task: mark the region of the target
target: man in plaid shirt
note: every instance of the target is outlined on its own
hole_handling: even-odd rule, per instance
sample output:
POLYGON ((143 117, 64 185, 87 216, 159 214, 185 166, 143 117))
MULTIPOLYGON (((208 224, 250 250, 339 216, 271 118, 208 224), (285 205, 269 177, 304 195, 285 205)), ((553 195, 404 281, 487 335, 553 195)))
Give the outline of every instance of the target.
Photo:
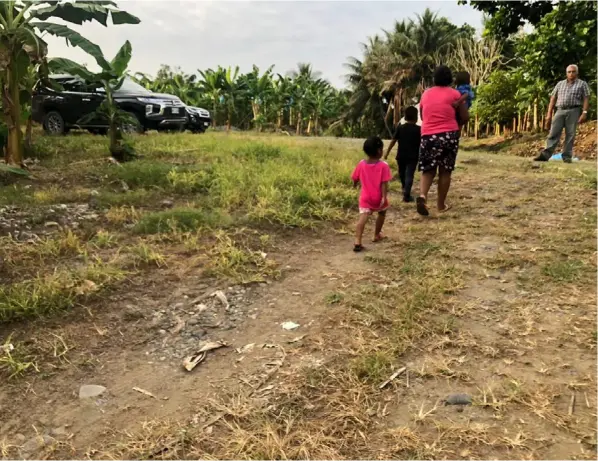
POLYGON ((552 124, 545 148, 535 160, 540 162, 549 160, 557 146, 564 127, 566 136, 562 154, 563 161, 568 163, 572 162, 572 154, 577 125, 586 121, 589 104, 589 88, 586 82, 578 79, 578 67, 574 65, 569 65, 566 70, 568 79, 559 81, 552 92, 546 119, 548 126, 552 124), (552 118, 555 106, 557 110, 552 118))

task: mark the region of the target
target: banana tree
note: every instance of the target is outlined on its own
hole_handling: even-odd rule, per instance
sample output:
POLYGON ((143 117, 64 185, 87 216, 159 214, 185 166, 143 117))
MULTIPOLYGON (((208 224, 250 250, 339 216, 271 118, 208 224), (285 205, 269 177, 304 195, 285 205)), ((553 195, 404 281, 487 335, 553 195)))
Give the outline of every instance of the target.
POLYGON ((3 115, 8 128, 8 139, 5 159, 8 164, 21 165, 23 156, 23 146, 22 142, 20 84, 30 67, 44 57, 47 46, 39 35, 45 33, 64 38, 72 46, 78 47, 94 56, 102 68, 108 63, 104 59, 100 48, 67 26, 47 21, 49 19, 60 19, 69 23, 81 25, 86 22, 96 21, 105 26, 110 18, 113 24, 136 24, 140 22, 138 18, 118 9, 116 3, 104 0, 92 1, 75 1, 66 2, 56 1, 8 0, 0 3, 0 79, 2 95, 3 115))
POLYGON ((239 68, 237 65, 234 70, 230 67, 224 71, 224 77, 221 81, 222 87, 222 91, 227 111, 227 119, 226 123, 227 131, 230 131, 232 123, 232 115, 236 112, 235 103, 237 97, 244 88, 244 84, 239 78, 239 68))
POLYGON ((83 66, 66 58, 58 58, 50 59, 48 64, 51 71, 58 73, 65 73, 82 78, 88 85, 102 88, 105 93, 105 98, 100 105, 97 111, 85 117, 79 123, 84 124, 96 117, 100 117, 108 121, 109 149, 111 154, 116 160, 125 161, 134 157, 133 147, 123 141, 123 128, 138 128, 140 124, 139 120, 133 115, 119 108, 114 101, 114 92, 122 86, 127 75, 127 69, 132 53, 132 48, 130 42, 126 41, 111 61, 103 60, 102 71, 98 73, 92 73, 83 66))
POLYGON ((285 109, 290 108, 291 98, 291 94, 293 87, 293 83, 291 78, 282 76, 283 75, 278 74, 278 78, 273 83, 273 91, 272 104, 276 112, 276 126, 278 130, 282 129, 283 120, 285 109))
POLYGON ((212 68, 205 71, 198 70, 203 80, 199 81, 199 86, 206 96, 212 103, 212 123, 215 128, 216 126, 217 120, 217 112, 222 94, 222 81, 224 77, 224 71, 222 68, 218 68, 215 72, 212 68))
POLYGON ((252 72, 244 76, 245 83, 252 110, 254 127, 261 131, 264 118, 263 110, 270 97, 273 89, 272 84, 272 72, 273 66, 271 66, 260 76, 258 67, 254 65, 252 72))

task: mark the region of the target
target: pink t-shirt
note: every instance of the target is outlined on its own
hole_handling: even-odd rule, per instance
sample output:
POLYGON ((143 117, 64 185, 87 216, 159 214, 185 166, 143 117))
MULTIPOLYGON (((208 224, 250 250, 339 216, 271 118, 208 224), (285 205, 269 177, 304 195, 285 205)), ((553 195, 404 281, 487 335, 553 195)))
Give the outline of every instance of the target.
MULTIPOLYGON (((359 207, 374 210, 381 209, 380 205, 382 198, 381 187, 382 183, 390 181, 392 177, 390 168, 386 162, 380 160, 374 163, 367 163, 364 159, 357 164, 352 176, 352 181, 359 181, 361 185, 361 189, 359 201, 359 207)), ((382 208, 388 207, 388 200, 386 200, 382 208)))
POLYGON ((420 101, 420 109, 422 118, 421 135, 429 135, 459 130, 456 115, 456 110, 451 104, 461 96, 458 91, 450 87, 445 87, 435 86, 426 90, 423 94, 420 101))

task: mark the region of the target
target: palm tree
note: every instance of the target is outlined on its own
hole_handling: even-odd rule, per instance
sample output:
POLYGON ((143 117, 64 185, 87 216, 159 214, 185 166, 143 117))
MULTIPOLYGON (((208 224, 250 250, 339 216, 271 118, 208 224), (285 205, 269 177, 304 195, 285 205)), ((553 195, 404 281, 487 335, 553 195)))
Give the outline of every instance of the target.
POLYGON ((393 118, 394 125, 399 122, 401 109, 409 99, 419 96, 425 87, 431 84, 434 68, 448 59, 458 39, 473 33, 469 28, 460 28, 427 8, 422 15, 417 15, 415 20, 396 22, 393 30, 384 32, 384 39, 373 41, 366 51, 363 66, 365 78, 379 88, 380 93, 393 101, 388 110, 394 107, 393 118))
POLYGON ((286 74, 293 79, 297 78, 302 77, 308 80, 316 80, 320 78, 322 74, 318 71, 314 71, 311 64, 307 63, 297 63, 297 70, 291 70, 286 74))
POLYGON ((140 22, 138 18, 116 8, 116 3, 109 1, 73 1, 69 3, 53 1, 23 1, 9 0, 0 3, 0 41, 2 50, 0 60, 0 79, 2 83, 2 103, 4 118, 8 128, 8 138, 5 161, 9 164, 22 165, 23 151, 21 124, 21 116, 20 83, 32 65, 40 63, 46 53, 47 46, 38 34, 45 33, 64 38, 72 46, 78 47, 91 54, 102 68, 107 64, 99 47, 83 37, 77 32, 64 25, 45 21, 54 18, 80 25, 88 21, 96 21, 105 26, 110 17, 113 24, 136 24, 140 22))

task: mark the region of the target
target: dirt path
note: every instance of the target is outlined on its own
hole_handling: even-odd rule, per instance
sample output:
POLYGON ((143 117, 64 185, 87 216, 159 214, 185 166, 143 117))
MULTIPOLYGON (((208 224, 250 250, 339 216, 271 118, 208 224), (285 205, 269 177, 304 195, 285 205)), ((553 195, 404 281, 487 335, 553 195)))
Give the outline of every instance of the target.
POLYGON ((6 456, 41 457, 276 458, 479 458, 596 459, 596 360, 595 215, 592 187, 584 179, 591 165, 572 167, 547 165, 535 170, 519 159, 464 155, 450 195, 455 206, 451 213, 425 220, 415 215, 411 206, 395 205, 387 226, 388 241, 359 254, 351 253, 351 239, 343 230, 278 237, 273 255, 283 273, 280 281, 243 287, 207 282, 191 271, 179 276, 166 268, 141 282, 67 318, 36 324, 17 334, 34 344, 53 344, 55 372, 7 383, 0 391, 2 455, 6 456), (180 359, 205 340, 224 341, 230 346, 215 351, 192 372, 183 371, 180 359), (107 390, 98 398, 82 400, 76 396, 82 384, 104 385, 107 390), (474 401, 472 406, 445 406, 441 400, 454 393, 467 393, 474 401), (379 384, 401 366, 407 370, 382 390, 379 384), (211 293, 222 289, 231 304, 227 311, 211 293), (295 331, 284 331, 280 324, 291 321, 300 325, 295 331), (155 398, 136 391, 134 386, 151 392, 155 398))

